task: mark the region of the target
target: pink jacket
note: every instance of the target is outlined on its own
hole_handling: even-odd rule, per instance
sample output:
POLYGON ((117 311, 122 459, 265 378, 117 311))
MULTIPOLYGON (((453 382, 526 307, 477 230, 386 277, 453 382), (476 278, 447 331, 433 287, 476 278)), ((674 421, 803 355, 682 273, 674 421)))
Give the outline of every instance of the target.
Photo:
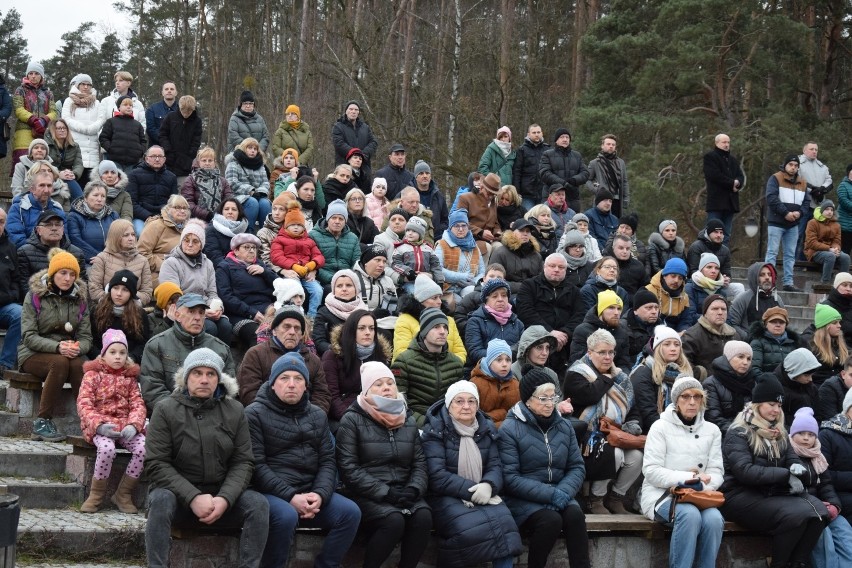
POLYGON ((86 440, 91 443, 98 427, 105 423, 114 424, 119 431, 128 425, 133 425, 139 432, 143 432, 146 418, 146 407, 138 386, 139 365, 128 362, 123 370, 115 370, 108 366, 102 359, 98 359, 84 363, 84 374, 77 401, 77 408, 83 434, 86 440))
POLYGON ((368 217, 372 219, 379 231, 383 231, 382 226, 389 214, 388 206, 390 202, 387 198, 378 198, 371 193, 366 194, 366 213, 368 217))

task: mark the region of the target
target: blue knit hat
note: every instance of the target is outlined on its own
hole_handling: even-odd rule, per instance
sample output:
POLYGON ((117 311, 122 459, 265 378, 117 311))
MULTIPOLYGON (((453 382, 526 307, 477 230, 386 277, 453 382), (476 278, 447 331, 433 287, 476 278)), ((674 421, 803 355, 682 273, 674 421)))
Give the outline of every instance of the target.
POLYGON ((500 288, 505 288, 508 295, 511 295, 511 291, 510 286, 507 281, 501 278, 493 278, 482 285, 480 298, 482 303, 485 303, 486 299, 495 291, 500 288))
POLYGON ((344 219, 344 220, 348 221, 348 211, 346 205, 342 199, 337 199, 328 204, 326 216, 326 220, 330 219, 334 215, 341 215, 344 219))
POLYGON ((501 339, 493 339, 488 342, 486 354, 481 363, 480 367, 484 372, 490 376, 495 376, 490 369, 490 365, 501 355, 507 355, 511 361, 512 356, 511 349, 507 342, 501 339))
POLYGON ((449 215, 449 227, 451 228, 455 225, 459 223, 469 224, 469 220, 468 213, 466 209, 458 209, 449 215))
POLYGON ((306 381, 306 385, 310 386, 310 378, 308 369, 303 358, 299 353, 293 352, 289 352, 284 354, 275 361, 271 370, 269 380, 273 384, 278 377, 285 371, 295 371, 301 374, 306 381))
POLYGON ((667 261, 662 271, 662 275, 677 274, 686 278, 688 273, 687 265, 683 259, 674 257, 667 261))

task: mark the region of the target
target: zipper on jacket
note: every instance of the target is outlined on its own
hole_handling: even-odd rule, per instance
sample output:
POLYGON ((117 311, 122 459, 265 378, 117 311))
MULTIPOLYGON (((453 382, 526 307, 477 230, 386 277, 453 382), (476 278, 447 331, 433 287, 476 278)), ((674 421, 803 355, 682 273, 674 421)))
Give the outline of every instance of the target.
MULTIPOLYGON (((553 456, 551 447, 549 441, 548 433, 550 428, 546 431, 542 431, 544 437, 544 441, 547 449, 548 455, 548 481, 551 482, 553 481, 552 463, 552 458, 553 456)), ((542 429, 539 427, 540 431, 542 429)))

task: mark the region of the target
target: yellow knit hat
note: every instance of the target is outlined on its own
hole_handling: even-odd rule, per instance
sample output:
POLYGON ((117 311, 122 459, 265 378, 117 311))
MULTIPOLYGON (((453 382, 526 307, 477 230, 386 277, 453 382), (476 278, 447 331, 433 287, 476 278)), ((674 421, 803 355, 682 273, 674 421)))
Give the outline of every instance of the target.
POLYGON ((182 295, 183 293, 179 286, 171 282, 163 282, 156 287, 153 293, 157 307, 162 310, 166 309, 169 300, 173 295, 178 294, 182 295))
POLYGON ((298 165, 299 159, 299 151, 293 148, 287 148, 282 152, 281 157, 282 159, 289 154, 290 156, 291 154, 298 165))
POLYGON ((71 254, 59 248, 52 248, 48 254, 49 261, 48 270, 48 277, 52 278, 59 270, 66 269, 70 270, 75 273, 75 277, 79 278, 80 272, 80 267, 76 258, 71 254))
POLYGON ((611 306, 616 305, 623 308, 623 301, 616 293, 611 290, 606 290, 598 294, 597 313, 600 316, 604 310, 611 306))
POLYGON ((301 114, 300 107, 294 104, 293 104, 286 106, 285 112, 285 116, 290 113, 295 113, 301 120, 301 114))

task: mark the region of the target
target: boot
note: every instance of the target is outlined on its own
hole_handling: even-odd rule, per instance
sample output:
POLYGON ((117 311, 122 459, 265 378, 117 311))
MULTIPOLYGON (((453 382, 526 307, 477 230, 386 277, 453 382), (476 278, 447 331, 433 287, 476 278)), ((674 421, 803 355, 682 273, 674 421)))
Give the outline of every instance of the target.
POLYGON ((122 477, 119 485, 111 500, 121 512, 135 514, 139 512, 133 503, 132 497, 132 493, 138 484, 139 479, 132 478, 125 474, 122 477))
POLYGON ((603 499, 604 498, 592 495, 589 495, 589 499, 590 511, 591 514, 598 514, 609 515, 611 514, 610 510, 605 507, 603 503, 603 499))
POLYGON ((80 511, 86 513, 93 513, 97 512, 102 504, 106 491, 108 479, 93 479, 89 495, 85 502, 80 506, 80 511))
POLYGON ((610 490, 604 498, 603 502, 603 506, 613 514, 621 515, 632 514, 627 510, 626 510, 623 503, 624 497, 619 495, 612 490, 610 490))

